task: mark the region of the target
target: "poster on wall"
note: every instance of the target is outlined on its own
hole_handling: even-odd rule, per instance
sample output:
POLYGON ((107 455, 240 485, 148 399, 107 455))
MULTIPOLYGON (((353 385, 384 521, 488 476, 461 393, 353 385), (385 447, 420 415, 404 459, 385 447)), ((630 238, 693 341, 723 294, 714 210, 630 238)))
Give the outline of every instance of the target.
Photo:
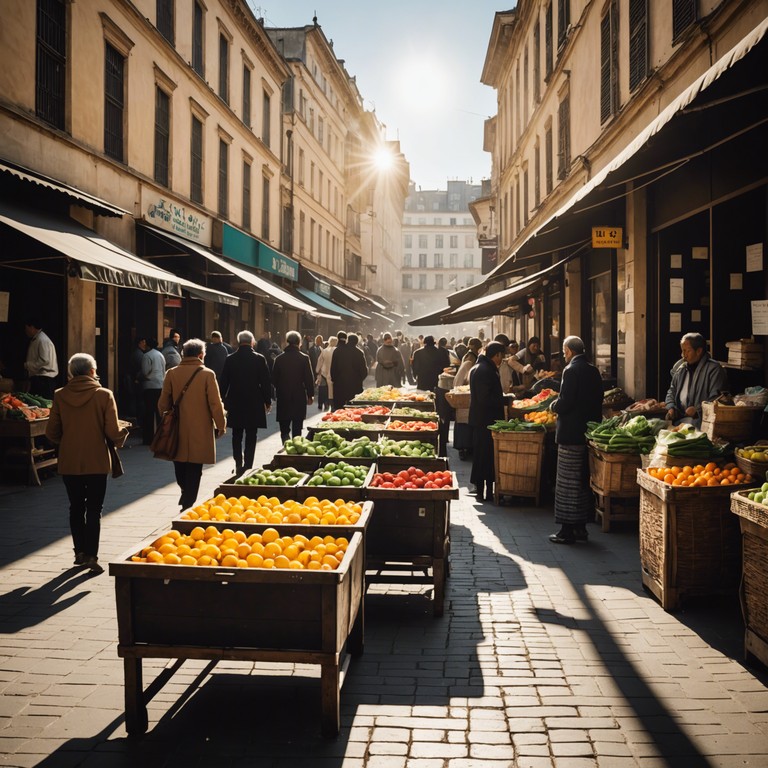
POLYGON ((730 273, 730 290, 742 290, 743 286, 743 275, 740 273, 730 273))
POLYGON ((682 254, 671 254, 670 259, 670 269, 682 269, 682 254))
POLYGON ((9 308, 10 292, 0 291, 0 322, 8 322, 9 308))
POLYGON ((670 332, 675 333, 681 332, 682 326, 682 313, 670 313, 670 332))
POLYGON ((692 248, 692 258, 695 260, 708 260, 708 247, 704 246, 696 246, 692 248))
POLYGON ((752 317, 752 335, 768 335, 768 300, 751 301, 752 317))
POLYGON ((757 243, 746 246, 746 272, 758 272, 763 270, 763 243, 757 243))
POLYGON ((670 304, 684 304, 684 278, 670 278, 670 304))

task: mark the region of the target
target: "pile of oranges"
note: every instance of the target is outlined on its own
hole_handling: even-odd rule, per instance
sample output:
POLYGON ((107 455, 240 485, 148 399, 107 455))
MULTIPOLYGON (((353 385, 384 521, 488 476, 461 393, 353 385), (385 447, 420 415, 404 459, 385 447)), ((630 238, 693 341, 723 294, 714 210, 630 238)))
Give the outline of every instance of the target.
POLYGON ((526 412, 523 417, 525 421, 545 425, 550 425, 555 424, 557 417, 555 413, 550 411, 544 410, 546 411, 526 412))
POLYGON ((688 487, 719 486, 739 485, 751 483, 753 479, 751 475, 742 471, 736 464, 729 463, 721 468, 715 462, 710 462, 705 465, 661 467, 652 467, 647 470, 651 476, 670 485, 688 487))
POLYGON ((226 498, 223 493, 181 514, 181 519, 217 522, 267 524, 272 525, 285 524, 330 525, 353 525, 358 522, 362 509, 360 504, 339 499, 335 500, 320 500, 313 496, 302 502, 294 500, 280 500, 275 497, 260 496, 254 499, 243 496, 226 498))
POLYGON ((224 567, 336 571, 344 558, 349 542, 346 537, 320 536, 307 537, 299 534, 292 536, 281 536, 275 528, 266 528, 263 532, 246 535, 242 530, 220 529, 212 525, 205 528, 198 526, 192 529, 188 535, 175 530, 170 530, 131 558, 132 562, 195 566, 219 566, 224 567))

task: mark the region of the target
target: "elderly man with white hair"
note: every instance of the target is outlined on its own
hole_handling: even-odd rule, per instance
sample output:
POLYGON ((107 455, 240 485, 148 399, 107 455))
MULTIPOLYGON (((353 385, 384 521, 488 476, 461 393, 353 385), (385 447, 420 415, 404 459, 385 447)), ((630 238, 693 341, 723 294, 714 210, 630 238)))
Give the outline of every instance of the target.
POLYGON ((599 370, 586 359, 584 342, 578 336, 568 336, 563 343, 563 353, 567 364, 563 371, 559 396, 549 407, 558 415, 555 436, 558 449, 558 466, 555 495, 555 522, 560 525, 560 530, 549 537, 552 542, 566 544, 588 540, 586 525, 589 518, 594 515, 594 498, 590 487, 587 449, 585 433, 588 421, 602 421, 603 384, 599 370))

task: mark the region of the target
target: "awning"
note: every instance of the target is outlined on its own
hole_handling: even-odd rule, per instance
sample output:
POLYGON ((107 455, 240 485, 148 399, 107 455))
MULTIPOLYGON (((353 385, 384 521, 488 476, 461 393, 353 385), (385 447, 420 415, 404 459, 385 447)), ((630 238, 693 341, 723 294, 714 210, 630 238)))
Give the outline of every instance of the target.
POLYGON ((426 326, 441 325, 443 324, 442 317, 451 313, 451 306, 447 306, 439 310, 430 314, 408 321, 408 325, 413 326, 426 326))
POLYGON ((313 304, 319 309, 332 313, 326 316, 340 321, 343 317, 351 317, 358 318, 357 315, 349 310, 302 286, 295 286, 295 290, 304 298, 313 304))
POLYGON ((381 318, 387 322, 391 324, 395 322, 393 318, 386 315, 380 312, 373 310, 371 314, 376 315, 381 318))
POLYGON ((345 287, 340 286, 336 284, 332 284, 332 288, 340 293, 347 298, 353 301, 357 302, 361 301, 361 297, 345 287))
POLYGON ((235 265, 231 262, 203 247, 172 234, 142 223, 143 227, 159 237, 163 238, 189 252, 198 254, 209 261, 226 270, 256 290, 254 292, 260 295, 274 299, 278 303, 291 309, 308 313, 313 315, 317 314, 316 308, 300 300, 273 283, 253 273, 235 265))
MULTIPOLYGON (((0 222, 54 250, 71 261, 81 279, 122 287, 132 288, 174 296, 182 296, 182 289, 199 298, 234 305, 240 304, 237 297, 210 289, 175 275, 144 260, 71 220, 46 217, 36 212, 16 207, 0 200, 0 222)), ((28 258, 6 259, 0 264, 19 267, 33 260, 28 258)))
MULTIPOLYGON (((541 254, 583 242, 595 224, 593 208, 622 198, 625 193, 621 188, 630 180, 648 183, 723 142, 730 141, 766 121, 766 46, 764 40, 768 31, 768 19, 765 19, 676 98, 633 140, 530 235, 513 255, 518 258, 541 254), (760 43, 760 60, 747 60, 742 67, 735 67, 760 43), (664 141, 649 141, 663 131, 664 141)), ((487 282, 514 269, 514 259, 510 256, 485 277, 487 282)))
POLYGON ((121 217, 125 215, 130 215, 130 212, 76 188, 33 171, 29 169, 6 160, 0 160, 0 172, 8 173, 24 181, 33 183, 63 194, 78 204, 91 210, 98 215, 121 217))

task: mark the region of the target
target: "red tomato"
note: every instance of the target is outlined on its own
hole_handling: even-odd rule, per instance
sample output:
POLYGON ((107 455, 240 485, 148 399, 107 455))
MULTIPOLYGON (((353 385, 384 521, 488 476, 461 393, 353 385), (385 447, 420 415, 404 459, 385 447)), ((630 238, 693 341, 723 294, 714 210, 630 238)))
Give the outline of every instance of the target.
POLYGON ((401 477, 398 475, 393 482, 395 486, 400 488, 404 486, 406 480, 401 477))
POLYGON ((415 474, 420 478, 424 477, 424 471, 418 468, 415 469, 415 474))
POLYGON ((381 486, 383 488, 394 488, 396 487, 393 482, 387 481, 388 482, 383 482, 381 486))
POLYGON ((405 480, 409 479, 410 475, 408 471, 407 470, 403 470, 397 473, 397 477, 401 478, 405 480))
POLYGON ((413 484, 418 488, 422 488, 425 484, 423 477, 417 477, 414 481, 413 479, 413 484))
POLYGON ((395 478, 394 477, 391 472, 386 472, 382 473, 382 476, 385 481, 391 481, 395 478))

